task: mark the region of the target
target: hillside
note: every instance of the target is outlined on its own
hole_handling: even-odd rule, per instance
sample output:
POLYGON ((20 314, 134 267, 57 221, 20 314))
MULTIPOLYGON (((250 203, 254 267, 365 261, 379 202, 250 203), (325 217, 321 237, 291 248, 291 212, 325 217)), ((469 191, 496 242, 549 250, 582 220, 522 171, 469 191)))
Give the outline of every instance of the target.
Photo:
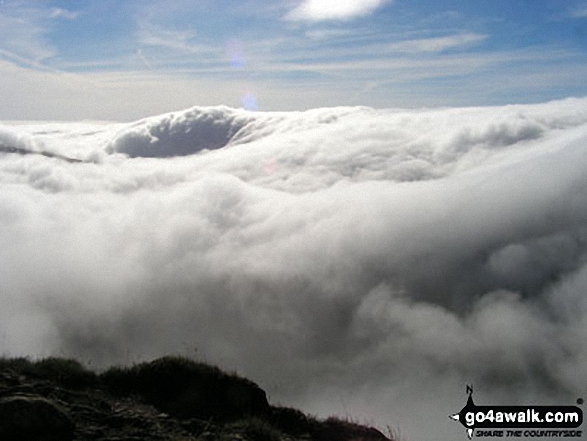
POLYGON ((273 406, 267 402, 265 392, 254 383, 234 374, 228 374, 215 367, 180 357, 166 357, 129 367, 113 367, 101 373, 92 372, 73 359, 50 358, 34 361, 22 358, 0 359, 0 440, 53 441, 86 440, 115 441, 164 440, 187 441, 238 440, 249 441, 390 441, 382 433, 375 429, 334 418, 323 421, 306 415, 295 409, 273 406))

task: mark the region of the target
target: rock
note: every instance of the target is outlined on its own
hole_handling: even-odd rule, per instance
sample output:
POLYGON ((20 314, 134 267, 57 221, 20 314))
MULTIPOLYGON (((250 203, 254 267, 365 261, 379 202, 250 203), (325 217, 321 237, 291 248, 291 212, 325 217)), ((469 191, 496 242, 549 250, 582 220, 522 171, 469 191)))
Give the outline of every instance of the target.
POLYGON ((45 398, 25 396, 12 396, 0 399, 0 439, 4 441, 69 441, 73 439, 74 431, 74 425, 68 416, 53 403, 45 398))

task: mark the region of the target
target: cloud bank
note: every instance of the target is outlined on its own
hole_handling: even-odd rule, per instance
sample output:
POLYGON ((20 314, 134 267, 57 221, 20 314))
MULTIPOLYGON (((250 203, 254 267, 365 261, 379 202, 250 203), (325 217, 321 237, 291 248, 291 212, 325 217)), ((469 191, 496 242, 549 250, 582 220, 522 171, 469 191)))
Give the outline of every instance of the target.
POLYGON ((536 105, 408 111, 356 107, 317 109, 304 112, 251 112, 223 107, 190 109, 126 124, 1 124, 0 142, 85 160, 79 164, 39 155, 0 154, 0 349, 5 355, 71 355, 98 366, 114 363, 129 363, 169 353, 183 353, 211 361, 251 377, 267 390, 271 400, 323 415, 346 413, 379 425, 398 426, 407 439, 455 440, 462 429, 446 417, 464 406, 464 383, 474 383, 480 404, 571 404, 583 394, 587 362, 587 156, 587 99, 572 99, 536 105))

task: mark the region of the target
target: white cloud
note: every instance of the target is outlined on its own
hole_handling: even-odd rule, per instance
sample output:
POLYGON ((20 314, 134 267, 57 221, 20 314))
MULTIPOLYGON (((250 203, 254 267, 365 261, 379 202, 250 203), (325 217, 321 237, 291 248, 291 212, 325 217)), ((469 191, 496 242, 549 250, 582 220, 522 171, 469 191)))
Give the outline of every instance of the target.
POLYGON ((587 5, 583 5, 582 7, 579 7, 575 9, 570 12, 570 16, 573 18, 587 18, 587 5))
POLYGON ((388 45, 388 49, 393 51, 413 53, 426 52, 440 52, 449 49, 467 47, 477 44, 487 39, 488 35, 475 34, 470 33, 466 34, 461 34, 443 37, 439 37, 423 39, 408 40, 388 45))
POLYGON ((76 11, 70 11, 66 9, 60 8, 52 8, 50 12, 50 17, 53 18, 63 18, 69 20, 73 20, 77 19, 80 15, 80 13, 76 11))
MULTIPOLYGON (((193 41, 196 35, 195 31, 187 30, 182 31, 166 29, 150 24, 142 24, 141 27, 139 37, 139 43, 146 46, 152 46, 187 53, 193 53, 200 52, 203 48, 203 46, 194 44, 193 41)), ((206 51, 210 51, 209 47, 206 51)))
POLYGON ((389 2, 389 0, 304 0, 285 17, 290 20, 312 21, 335 20, 346 20, 370 14, 380 7, 384 4, 389 2))
POLYGON ((92 160, 80 165, 38 155, 0 154, 0 322, 0 348, 6 354, 41 355, 51 353, 76 356, 96 364, 135 361, 167 353, 193 353, 249 376, 266 388, 274 401, 322 414, 336 412, 399 427, 411 439, 453 440, 461 431, 446 416, 464 406, 463 384, 472 382, 485 403, 574 401, 585 377, 587 305, 584 294, 587 284, 587 158, 584 153, 587 130, 586 98, 544 104, 478 108, 414 110, 355 108, 316 109, 305 112, 249 112, 222 107, 193 108, 126 124, 33 124, 0 126, 0 143, 92 160))
POLYGON ((57 52, 53 45, 49 43, 46 37, 48 29, 47 17, 43 10, 16 6, 9 8, 4 8, 0 10, 0 50, 6 51, 12 53, 17 57, 23 58, 35 63, 54 56, 57 52))
POLYGON ((310 38, 314 40, 321 40, 337 38, 342 37, 347 37, 356 35, 355 31, 340 29, 315 29, 306 31, 305 35, 310 38))

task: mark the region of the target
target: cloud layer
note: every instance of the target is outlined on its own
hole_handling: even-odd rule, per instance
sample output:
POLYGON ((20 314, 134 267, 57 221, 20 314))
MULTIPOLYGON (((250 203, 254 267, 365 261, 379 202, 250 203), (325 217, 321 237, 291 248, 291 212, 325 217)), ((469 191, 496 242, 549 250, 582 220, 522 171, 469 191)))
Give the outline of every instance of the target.
POLYGON ((0 350, 7 355, 73 355, 99 366, 115 362, 128 363, 168 353, 186 353, 235 369, 261 383, 273 401, 301 406, 308 412, 349 414, 383 425, 397 425, 409 439, 455 439, 461 429, 446 416, 464 406, 464 384, 474 382, 480 401, 497 404, 534 403, 572 404, 581 394, 586 373, 587 289, 587 100, 571 99, 538 105, 409 111, 356 108, 317 109, 305 112, 251 112, 226 108, 196 108, 125 124, 37 124, 0 126, 0 143, 84 159, 78 164, 39 155, 0 154, 0 350))

